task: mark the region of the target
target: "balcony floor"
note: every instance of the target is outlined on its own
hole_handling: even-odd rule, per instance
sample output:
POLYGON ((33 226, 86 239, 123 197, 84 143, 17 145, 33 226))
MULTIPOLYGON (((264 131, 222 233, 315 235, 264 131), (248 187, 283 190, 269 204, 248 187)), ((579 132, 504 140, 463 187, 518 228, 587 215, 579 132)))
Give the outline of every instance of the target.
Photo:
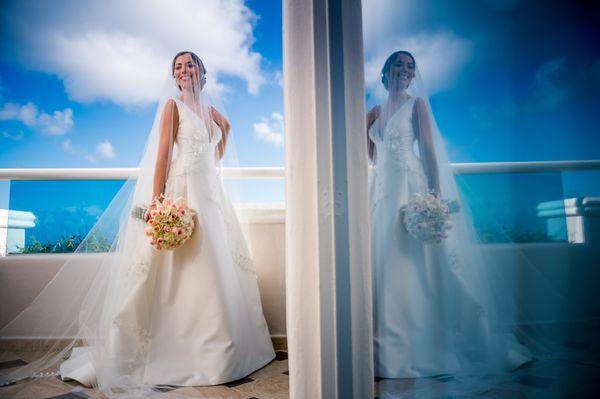
MULTIPOLYGON (((478 397, 501 398, 520 398, 543 397, 547 398, 588 397, 592 397, 600 391, 600 384, 597 380, 598 370, 596 366, 558 360, 540 360, 532 362, 511 374, 509 379, 501 383, 495 388, 478 397)), ((187 397, 191 398, 264 399, 289 399, 289 389, 287 352, 279 350, 275 360, 246 378, 223 385, 206 387, 160 387, 162 392, 172 392, 174 398, 187 397)), ((75 382, 63 382, 57 376, 29 382, 23 382, 0 388, 0 397, 8 397, 16 399, 58 399, 105 398, 91 389, 84 388, 75 382)), ((399 397, 416 382, 411 379, 376 379, 375 384, 376 397, 399 397)), ((0 352, 0 375, 8 372, 21 365, 38 357, 38 352, 0 352)), ((438 389, 443 392, 443 382, 431 380, 426 382, 422 379, 418 382, 422 388, 429 382, 433 393, 438 389)))
MULTIPOLYGON (((203 387, 160 387, 160 390, 167 393, 173 392, 173 398, 187 397, 192 398, 263 399, 289 399, 288 368, 287 352, 279 349, 276 353, 276 358, 266 366, 243 379, 222 385, 203 387)), ((105 398, 91 389, 85 388, 75 382, 64 382, 57 377, 50 377, 27 382, 23 382, 0 388, 0 398, 8 397, 16 399, 44 399, 48 398, 59 399, 105 398)), ((35 352, 0 352, 0 375, 5 374, 26 363, 40 356, 35 352)))

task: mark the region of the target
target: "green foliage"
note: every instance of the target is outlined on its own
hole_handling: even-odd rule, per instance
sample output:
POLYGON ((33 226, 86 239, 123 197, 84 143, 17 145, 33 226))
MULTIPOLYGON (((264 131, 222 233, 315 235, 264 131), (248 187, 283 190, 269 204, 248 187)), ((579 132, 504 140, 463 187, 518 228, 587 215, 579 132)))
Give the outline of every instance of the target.
POLYGON ((483 228, 478 231, 480 243, 528 243, 561 241, 556 238, 550 237, 545 231, 537 230, 526 231, 518 228, 503 228, 497 227, 495 228, 483 228))
POLYGON ((82 245, 83 238, 80 234, 76 234, 65 238, 62 238, 53 243, 49 242, 42 242, 33 237, 31 243, 19 248, 17 253, 24 254, 47 253, 73 253, 81 245, 80 251, 87 252, 108 252, 111 247, 111 242, 105 237, 89 237, 82 245))

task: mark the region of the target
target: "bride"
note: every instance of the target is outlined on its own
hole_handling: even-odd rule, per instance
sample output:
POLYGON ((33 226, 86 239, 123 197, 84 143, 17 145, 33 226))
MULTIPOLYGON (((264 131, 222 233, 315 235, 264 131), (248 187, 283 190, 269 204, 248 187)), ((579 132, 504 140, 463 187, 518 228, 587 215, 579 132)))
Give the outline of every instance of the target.
POLYGON ((175 56, 171 65, 173 95, 166 95, 160 103, 141 163, 139 175, 126 183, 73 256, 29 307, 1 331, 3 337, 9 337, 35 319, 45 330, 31 336, 74 337, 66 348, 59 348, 55 342, 43 358, 20 369, 5 378, 14 380, 56 374, 56 366, 72 347, 73 351, 58 371, 62 379, 74 379, 87 386, 93 386, 109 397, 132 393, 137 396, 160 394, 151 388, 158 385, 194 386, 219 384, 242 378, 271 361, 275 356, 262 310, 256 278, 250 254, 234 210, 224 190, 218 162, 226 155, 230 127, 226 118, 210 105, 203 89, 206 83, 206 68, 194 52, 182 51, 175 56), (132 208, 163 196, 172 199, 182 197, 196 214, 196 228, 189 241, 174 251, 160 251, 151 246, 144 232, 145 222, 130 216, 132 208), (96 243, 111 235, 115 237, 106 256, 89 255, 96 243), (56 300, 59 317, 49 318, 41 313, 42 303, 56 300), (77 340, 83 341, 83 346, 76 346, 77 340))
MULTIPOLYGON (((389 379, 452 376, 458 391, 446 390, 448 394, 466 393, 483 381, 484 377, 506 369, 513 369, 529 360, 529 351, 518 343, 512 331, 504 328, 513 322, 509 299, 495 295, 491 282, 493 269, 500 266, 485 258, 478 248, 465 204, 461 200, 442 140, 438 132, 419 78, 415 59, 408 51, 396 51, 389 56, 381 71, 381 81, 388 94, 385 103, 370 110, 367 116, 367 138, 369 154, 375 165, 370 188, 374 310, 374 351, 375 375, 389 379), (438 244, 425 244, 410 236, 402 224, 400 209, 415 193, 424 194, 429 192, 460 205, 451 215, 452 226, 447 238, 438 244)), ((417 380, 413 389, 419 390, 417 380)))

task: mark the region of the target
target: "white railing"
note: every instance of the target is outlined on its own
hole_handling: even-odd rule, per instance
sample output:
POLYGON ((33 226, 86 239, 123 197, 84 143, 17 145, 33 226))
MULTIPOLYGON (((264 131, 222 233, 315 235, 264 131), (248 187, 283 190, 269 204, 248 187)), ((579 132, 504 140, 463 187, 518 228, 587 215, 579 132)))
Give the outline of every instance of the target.
POLYGON ((570 160, 566 161, 539 161, 517 162, 493 162, 471 163, 453 163, 452 166, 456 174, 480 174, 503 173, 525 173, 548 172, 580 171, 589 170, 600 170, 600 160, 579 160, 575 161, 570 160))
MULTIPOLYGON (((0 169, 0 180, 123 180, 135 177, 140 169, 136 168, 40 168, 16 169, 0 169)), ((223 168, 223 175, 225 179, 241 179, 245 180, 266 179, 284 179, 284 167, 237 167, 235 168, 223 168)))
MULTIPOLYGON (((138 172, 139 168, 40 168, 24 169, 0 169, 0 180, 122 180, 134 177, 138 172)), ((495 162, 473 163, 452 163, 455 174, 522 173, 551 172, 594 170, 600 170, 600 160, 581 160, 579 161, 544 161, 522 162, 495 162)), ((240 179, 244 180, 265 179, 284 179, 285 172, 283 167, 236 167, 236 168, 223 168, 223 176, 227 179, 240 179)))

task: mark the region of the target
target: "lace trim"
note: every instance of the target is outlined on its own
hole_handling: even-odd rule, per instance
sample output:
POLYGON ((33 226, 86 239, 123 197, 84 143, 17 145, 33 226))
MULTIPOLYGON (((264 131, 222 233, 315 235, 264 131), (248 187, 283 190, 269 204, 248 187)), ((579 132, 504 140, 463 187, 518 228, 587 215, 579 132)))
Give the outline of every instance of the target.
POLYGON ((198 157, 205 154, 209 151, 215 148, 215 144, 208 143, 199 138, 184 137, 179 143, 181 150, 182 156, 183 154, 192 155, 198 157))
POLYGON ((218 195, 220 192, 220 187, 216 183, 214 187, 211 191, 210 199, 216 206, 221 216, 225 223, 226 231, 229 242, 229 246, 233 262, 241 269, 252 273, 256 275, 253 264, 253 261, 244 239, 235 215, 228 215, 223 205, 224 200, 223 195, 218 195))
POLYGON ((124 332, 128 333, 134 337, 136 344, 134 348, 130 347, 132 356, 122 365, 130 372, 133 371, 139 364, 143 363, 147 355, 152 338, 150 331, 146 328, 141 328, 136 324, 138 323, 124 322, 117 317, 112 320, 112 325, 124 332))
POLYGON ((35 378, 33 379, 42 378, 56 377, 60 375, 60 371, 52 371, 50 372, 37 372, 30 375, 17 378, 14 378, 0 381, 0 387, 3 387, 8 386, 27 379, 30 378, 35 378))
POLYGON ((151 262, 149 254, 145 252, 153 250, 150 248, 142 248, 139 253, 136 251, 137 256, 134 259, 127 270, 127 277, 131 277, 135 278, 140 279, 146 278, 150 270, 151 262))

